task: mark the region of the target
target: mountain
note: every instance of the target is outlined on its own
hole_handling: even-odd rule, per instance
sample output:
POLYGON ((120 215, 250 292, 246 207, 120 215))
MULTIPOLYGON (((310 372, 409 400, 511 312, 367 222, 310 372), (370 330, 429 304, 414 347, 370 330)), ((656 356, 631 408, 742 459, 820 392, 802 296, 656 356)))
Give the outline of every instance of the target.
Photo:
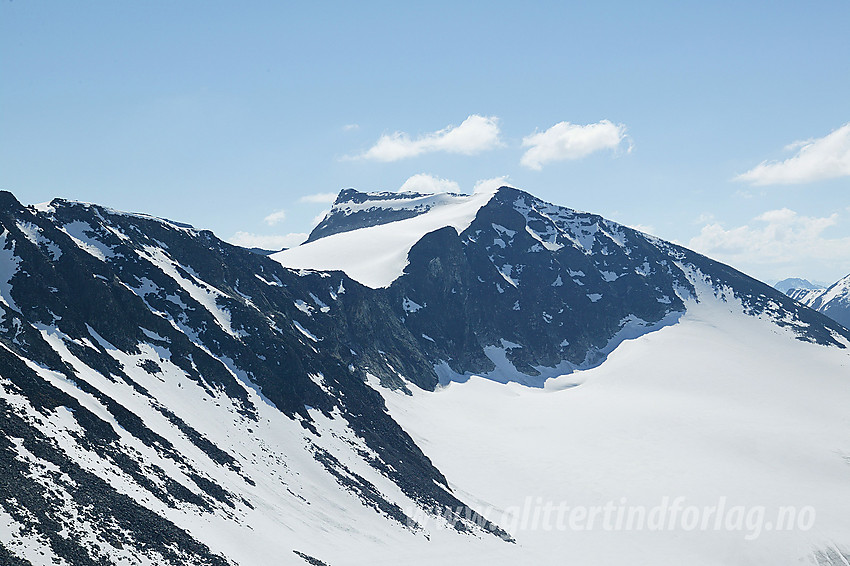
MULTIPOLYGON (((194 532, 210 521, 234 525, 229 540, 281 513, 290 518, 274 526, 301 519, 317 501, 341 499, 341 509, 358 502, 406 530, 409 523, 401 504, 466 509, 446 488, 446 480, 385 411, 379 395, 366 384, 365 370, 392 383, 397 369, 414 373, 426 363, 389 308, 342 274, 291 272, 265 257, 221 242, 211 234, 167 221, 59 199, 39 208, 21 206, 9 193, 1 193, 0 339, 2 343, 2 476, 5 518, 21 530, 12 537, 18 543, 50 547, 58 560, 73 564, 88 564, 138 553, 154 563, 225 564, 220 547, 215 553, 194 532)), ((316 511, 322 525, 327 508, 316 511)))
POLYGON ((330 212, 304 245, 270 256, 287 267, 341 270, 387 299, 445 381, 465 375, 495 372, 497 380, 512 376, 523 383, 540 385, 548 377, 596 364, 622 340, 673 322, 685 309, 683 299, 696 295, 694 286, 708 280, 712 286, 739 297, 748 313, 773 318, 776 324, 793 327, 801 339, 833 345, 846 330, 804 309, 781 293, 704 256, 594 215, 549 204, 514 188, 504 187, 491 194, 455 195, 386 194, 366 195, 350 190, 342 191, 330 212))
POLYGON ((815 288, 811 289, 799 288, 788 290, 787 293, 790 297, 811 308, 826 315, 846 327, 850 327, 850 274, 827 288, 815 288))
POLYGON ((211 233, 172 221, 59 199, 26 207, 5 191, 0 197, 0 564, 432 564, 438 561, 504 564, 662 563, 673 555, 691 564, 797 563, 801 559, 841 562, 848 546, 847 377, 849 330, 777 291, 709 258, 588 213, 548 204, 522 191, 506 187, 473 196, 343 192, 305 244, 269 256, 226 244, 211 233), (817 530, 752 534, 753 527, 693 532, 527 529, 513 519, 531 502, 530 518, 557 502, 595 507, 609 500, 651 504, 665 495, 702 506, 721 496, 749 507, 789 505, 817 508, 817 530))
POLYGON ((812 290, 816 290, 824 288, 822 285, 815 284, 805 279, 791 277, 778 282, 773 287, 786 294, 791 290, 797 289, 812 290))

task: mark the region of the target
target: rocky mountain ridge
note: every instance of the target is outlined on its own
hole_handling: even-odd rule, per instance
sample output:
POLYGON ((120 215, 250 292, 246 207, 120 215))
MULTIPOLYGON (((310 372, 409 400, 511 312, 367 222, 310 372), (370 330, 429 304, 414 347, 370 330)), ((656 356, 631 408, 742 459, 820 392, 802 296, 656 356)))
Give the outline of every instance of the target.
POLYGON ((850 327, 850 274, 835 283, 825 288, 817 288, 813 289, 799 288, 790 289, 786 292, 790 297, 811 308, 831 318, 846 327, 850 327))
POLYGON ((428 226, 426 233, 406 232, 409 249, 391 250, 399 275, 387 285, 373 288, 340 271, 285 267, 287 251, 267 256, 227 244, 210 233, 180 223, 59 199, 38 207, 21 205, 10 192, 0 192, 0 507, 0 558, 11 564, 37 564, 36 555, 56 564, 265 564, 282 547, 311 559, 319 548, 304 548, 304 533, 324 531, 365 541, 378 532, 390 540, 428 540, 437 534, 416 523, 411 509, 451 520, 453 535, 510 544, 510 534, 479 516, 478 503, 452 491, 450 480, 388 412, 380 390, 428 391, 475 374, 541 388, 547 378, 598 365, 621 341, 676 322, 690 300, 728 301, 805 341, 844 349, 850 342, 850 331, 763 284, 703 256, 596 216, 553 205, 507 186, 490 195, 371 195, 343 190, 330 214, 300 251, 353 240, 353 234, 428 226), (356 214, 338 214, 354 205, 363 205, 356 214))

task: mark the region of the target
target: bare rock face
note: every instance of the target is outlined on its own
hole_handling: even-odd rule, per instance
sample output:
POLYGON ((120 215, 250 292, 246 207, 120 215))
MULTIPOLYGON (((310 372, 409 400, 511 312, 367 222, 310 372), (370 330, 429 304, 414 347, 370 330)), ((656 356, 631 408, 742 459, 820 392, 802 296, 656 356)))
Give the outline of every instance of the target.
MULTIPOLYGON (((231 564, 230 558, 212 548, 202 525, 221 520, 245 530, 269 505, 286 517, 365 508, 372 519, 415 531, 418 527, 407 511, 413 506, 444 517, 455 514, 455 529, 476 536, 510 538, 450 490, 448 480, 387 411, 376 384, 403 392, 415 387, 432 391, 443 380, 459 380, 472 373, 539 387, 548 376, 598 364, 621 340, 674 322, 703 285, 741 301, 747 312, 793 328, 799 339, 838 346, 850 331, 771 288, 699 254, 593 215, 545 203, 525 192, 503 186, 460 232, 448 226, 424 234, 410 250, 404 273, 385 288, 369 289, 342 273, 287 269, 268 256, 227 244, 206 231, 171 221, 58 199, 38 208, 23 206, 9 192, 0 192, 0 515, 19 542, 71 565, 122 564, 132 555, 157 564, 231 564)), ((351 189, 341 192, 332 212, 311 234, 310 241, 428 214, 433 200, 426 195, 363 194, 351 189)), ((0 540, 0 563, 27 564, 21 549, 0 540)))
POLYGON ((850 274, 827 288, 797 288, 789 289, 785 292, 792 298, 809 307, 829 317, 842 325, 846 328, 850 327, 850 274))

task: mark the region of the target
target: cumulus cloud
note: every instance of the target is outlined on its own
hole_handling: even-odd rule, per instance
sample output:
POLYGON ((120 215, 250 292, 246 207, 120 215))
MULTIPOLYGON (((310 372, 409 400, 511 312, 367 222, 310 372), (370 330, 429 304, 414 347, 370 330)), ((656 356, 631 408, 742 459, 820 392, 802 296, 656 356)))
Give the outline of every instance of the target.
POLYGON ((327 193, 319 193, 308 195, 303 196, 299 198, 299 203, 311 203, 332 204, 336 200, 337 194, 335 193, 329 192, 327 193))
POLYGON ((425 173, 421 173, 412 176, 403 183, 399 190, 403 192, 434 193, 448 192, 459 193, 460 188, 457 182, 447 179, 439 178, 425 173))
POLYGON ((509 176, 506 175, 489 179, 483 179, 476 182, 473 188, 473 193, 484 193, 493 192, 499 188, 508 184, 509 176))
MULTIPOLYGON (((398 190, 402 192, 414 192, 428 194, 447 192, 461 194, 467 191, 461 188, 459 183, 449 179, 441 178, 423 173, 410 176, 398 190)), ((499 188, 508 184, 509 176, 505 175, 488 179, 482 179, 475 182, 471 193, 477 193, 494 192, 499 188)))
MULTIPOLYGON (((625 125, 612 123, 608 119, 585 125, 574 124, 567 122, 559 122, 545 131, 532 134, 523 138, 522 146, 529 148, 522 157, 520 163, 525 166, 535 170, 541 170, 543 165, 549 162, 555 161, 579 159, 595 152, 607 149, 616 149, 624 142, 629 142, 625 125)), ((630 144, 627 151, 631 150, 630 144)))
POLYGON ((727 229, 717 222, 706 224, 697 236, 690 240, 688 247, 709 256, 744 270, 755 270, 768 273, 767 277, 782 279, 789 273, 802 273, 811 268, 811 262, 822 262, 826 265, 834 265, 838 262, 845 263, 850 255, 850 237, 830 238, 824 231, 838 223, 840 217, 837 213, 824 217, 808 217, 786 208, 764 212, 745 225, 727 229))
POLYGON ((239 246, 249 248, 260 248, 268 250, 278 250, 296 246, 304 242, 309 235, 305 233, 290 233, 282 235, 263 235, 239 231, 228 239, 229 243, 239 246))
POLYGON ((850 122, 824 137, 795 142, 785 148, 788 152, 796 150, 795 155, 782 161, 764 161, 752 169, 736 177, 735 180, 748 182, 754 185, 799 184, 846 176, 850 176, 850 122))
POLYGON ((286 217, 286 214, 284 210, 278 210, 273 212, 264 218, 264 222, 270 226, 277 224, 284 221, 286 217))
POLYGON ((413 138, 405 132, 397 132, 381 136, 374 146, 355 158, 387 162, 397 161, 427 153, 443 152, 470 155, 495 148, 501 144, 498 118, 475 115, 471 115, 458 126, 449 126, 440 130, 413 138))

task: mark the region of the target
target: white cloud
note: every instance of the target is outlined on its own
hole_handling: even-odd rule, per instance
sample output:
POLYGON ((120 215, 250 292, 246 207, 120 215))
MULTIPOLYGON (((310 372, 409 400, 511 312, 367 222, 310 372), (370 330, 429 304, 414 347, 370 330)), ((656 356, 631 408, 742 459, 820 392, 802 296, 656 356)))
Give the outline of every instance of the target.
POLYGON ((798 150, 795 155, 782 161, 764 161, 752 169, 736 177, 735 180, 748 182, 754 185, 793 184, 806 183, 850 175, 850 122, 824 137, 795 142, 785 148, 789 151, 798 150))
POLYGON ((414 139, 404 132, 382 135, 373 147, 355 158, 389 162, 433 152, 444 152, 469 155, 492 149, 500 145, 500 131, 497 118, 471 115, 458 126, 449 126, 440 130, 420 136, 414 139))
MULTIPOLYGON (((421 173, 412 176, 405 181, 398 191, 403 192, 416 192, 425 194, 442 193, 448 192, 460 194, 464 193, 459 184, 453 180, 440 178, 425 173, 421 173)), ((486 179, 476 180, 471 193, 477 193, 494 192, 499 188, 508 184, 508 175, 486 179)))
POLYGON ((299 198, 299 202, 304 203, 311 203, 332 204, 336 199, 338 193, 319 193, 308 195, 303 196, 299 198))
POLYGON ((277 224, 285 220, 286 216, 285 211, 281 209, 274 212, 270 214, 264 218, 264 222, 270 226, 277 224))
POLYGON ((278 250, 296 246, 304 242, 309 235, 305 233, 290 233, 283 235, 263 235, 239 231, 228 239, 230 243, 238 246, 250 248, 254 247, 269 250, 278 250))
POLYGON ((353 131, 359 129, 359 125, 355 123, 350 123, 352 124, 347 124, 342 127, 343 132, 344 131, 353 131))
POLYGON ((766 273, 763 277, 781 279, 789 273, 804 273, 812 271, 814 264, 821 263, 825 266, 843 265, 850 256, 850 237, 830 238, 824 235, 825 231, 838 223, 839 215, 835 213, 826 217, 808 217, 786 208, 766 212, 756 217, 748 224, 726 230, 719 222, 704 225, 699 234, 690 240, 688 247, 709 256, 747 271, 766 273))
MULTIPOLYGON (((529 148, 521 158, 521 164, 535 170, 541 170, 544 164, 552 161, 571 160, 582 158, 594 152, 607 149, 616 149, 625 141, 629 141, 624 124, 614 124, 607 119, 602 121, 585 125, 572 124, 568 122, 559 122, 545 131, 532 134, 523 138, 522 146, 529 148)), ((626 151, 631 151, 631 144, 626 151)))
POLYGON ((412 176, 406 180, 398 191, 405 192, 434 193, 451 192, 456 193, 460 193, 460 188, 457 182, 446 179, 440 178, 424 173, 420 173, 412 176))
POLYGON ((476 182, 473 188, 473 193, 482 193, 493 192, 499 188, 508 184, 508 175, 488 179, 483 179, 476 182))

